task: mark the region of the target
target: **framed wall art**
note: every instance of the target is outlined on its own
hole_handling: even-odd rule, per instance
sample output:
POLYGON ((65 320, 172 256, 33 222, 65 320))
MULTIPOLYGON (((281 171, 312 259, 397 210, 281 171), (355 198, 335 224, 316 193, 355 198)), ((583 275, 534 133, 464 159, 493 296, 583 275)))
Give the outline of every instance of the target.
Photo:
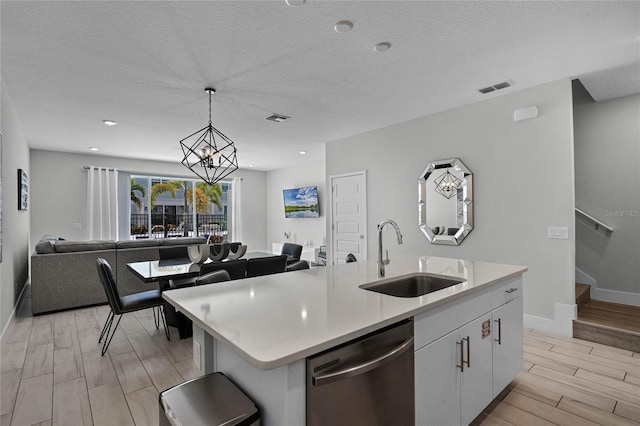
POLYGON ((28 178, 27 174, 25 173, 23 169, 18 169, 18 210, 27 210, 28 208, 29 195, 28 178))

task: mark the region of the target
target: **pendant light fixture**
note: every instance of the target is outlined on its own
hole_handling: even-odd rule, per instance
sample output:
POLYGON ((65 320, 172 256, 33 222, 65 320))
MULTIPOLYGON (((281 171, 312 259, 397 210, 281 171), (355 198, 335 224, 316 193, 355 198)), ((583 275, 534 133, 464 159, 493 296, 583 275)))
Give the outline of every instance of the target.
POLYGON ((448 199, 452 198, 457 192, 460 187, 462 180, 452 174, 448 170, 437 178, 434 180, 435 186, 435 191, 443 196, 448 199))
POLYGON ((236 154, 236 148, 233 142, 228 137, 212 126, 211 115, 211 97, 215 93, 215 89, 211 88, 205 88, 205 92, 209 95, 209 120, 208 125, 181 140, 180 145, 183 151, 184 156, 182 163, 204 181, 210 185, 218 182, 238 169, 238 164, 236 154))

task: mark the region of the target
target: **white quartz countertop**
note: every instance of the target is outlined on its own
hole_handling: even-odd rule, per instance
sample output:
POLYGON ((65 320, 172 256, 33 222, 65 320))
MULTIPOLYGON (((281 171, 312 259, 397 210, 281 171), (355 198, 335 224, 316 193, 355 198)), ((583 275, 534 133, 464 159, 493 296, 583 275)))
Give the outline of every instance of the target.
POLYGON ((225 344, 255 367, 266 370, 282 366, 338 345, 445 303, 506 278, 516 276, 526 271, 527 267, 456 259, 422 256, 395 256, 387 266, 385 280, 391 278, 419 272, 462 278, 464 282, 436 292, 415 298, 404 298, 389 296, 358 288, 362 284, 378 281, 376 260, 357 262, 232 281, 163 292, 164 298, 217 340, 225 344))

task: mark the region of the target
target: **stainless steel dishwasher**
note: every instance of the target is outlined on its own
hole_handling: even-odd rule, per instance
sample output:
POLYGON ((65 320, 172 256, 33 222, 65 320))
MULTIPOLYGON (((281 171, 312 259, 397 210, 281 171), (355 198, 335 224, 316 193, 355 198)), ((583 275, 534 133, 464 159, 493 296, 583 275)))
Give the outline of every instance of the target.
POLYGON ((312 357, 307 358, 307 426, 367 425, 396 425, 401 426, 414 425, 415 421, 413 320, 407 320, 312 357))

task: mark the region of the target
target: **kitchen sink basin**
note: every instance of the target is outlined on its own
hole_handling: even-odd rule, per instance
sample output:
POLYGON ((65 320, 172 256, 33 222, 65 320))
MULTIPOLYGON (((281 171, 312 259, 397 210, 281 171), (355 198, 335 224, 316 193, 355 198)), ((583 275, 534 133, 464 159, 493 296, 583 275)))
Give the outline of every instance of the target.
POLYGON ((466 280, 455 278, 449 278, 423 273, 413 275, 395 278, 387 280, 383 282, 378 282, 360 285, 359 287, 363 289, 376 292, 387 295, 406 298, 417 297, 440 290, 463 282, 466 280))

